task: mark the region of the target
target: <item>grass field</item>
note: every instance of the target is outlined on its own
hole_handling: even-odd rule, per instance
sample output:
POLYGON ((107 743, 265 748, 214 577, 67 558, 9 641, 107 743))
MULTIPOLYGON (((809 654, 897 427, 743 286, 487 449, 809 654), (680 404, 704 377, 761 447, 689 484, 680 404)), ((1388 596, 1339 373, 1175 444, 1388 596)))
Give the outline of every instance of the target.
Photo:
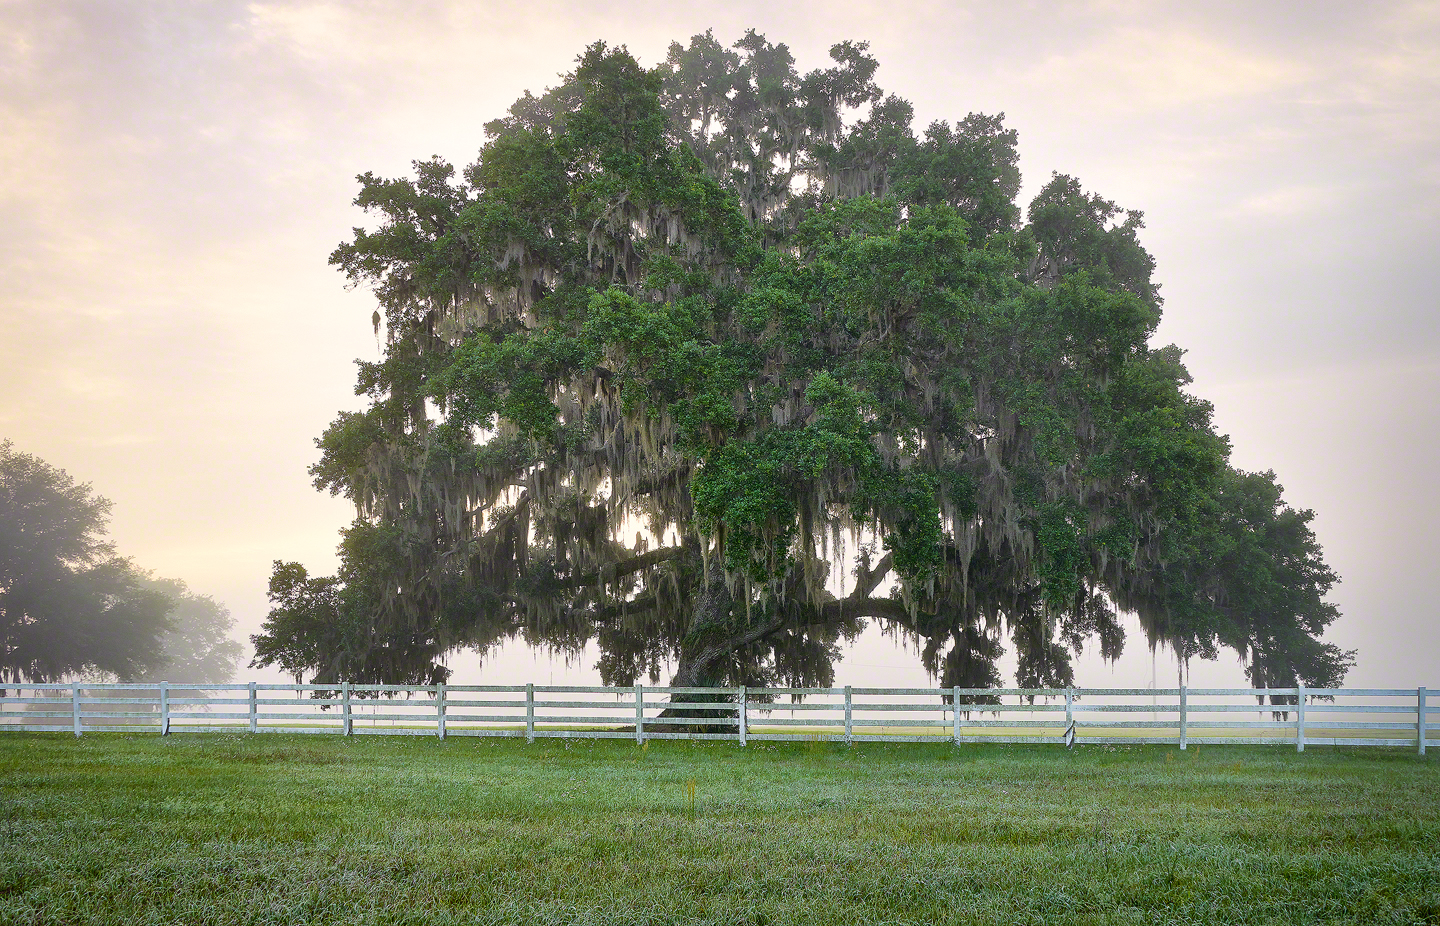
POLYGON ((725 744, 517 741, 282 735, 84 736, 0 735, 0 924, 398 923, 811 924, 866 923, 1440 923, 1440 760, 1384 751, 1313 749, 1300 756, 1284 748, 1046 747, 787 744, 725 744))

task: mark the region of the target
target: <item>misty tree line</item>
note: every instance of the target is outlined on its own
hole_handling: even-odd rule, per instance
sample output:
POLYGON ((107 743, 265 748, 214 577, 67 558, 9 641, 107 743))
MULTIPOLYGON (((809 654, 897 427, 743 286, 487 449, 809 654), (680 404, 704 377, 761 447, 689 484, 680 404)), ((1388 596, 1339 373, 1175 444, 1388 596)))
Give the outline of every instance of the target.
POLYGON ((0 686, 76 680, 223 682, 232 679, 243 649, 229 635, 234 623, 227 609, 210 597, 192 592, 182 581, 158 578, 118 555, 106 534, 111 503, 61 470, 0 441, 0 686))
POLYGON ((1149 644, 1171 646, 1184 661, 1237 652, 1255 685, 1338 685, 1354 657, 1320 638, 1339 613, 1325 598, 1335 580, 1310 526, 1314 513, 1287 505, 1275 474, 1238 471, 1174 345, 1150 346, 1163 309, 1140 216, 1058 174, 1022 209, 1017 137, 1000 116, 973 114, 915 131, 911 104, 875 84, 878 65, 863 42, 834 45, 832 66, 801 74, 787 48, 751 31, 730 47, 699 34, 647 69, 622 48, 592 45, 560 84, 488 124, 478 160, 459 171, 439 158, 418 162, 410 179, 362 175, 356 204, 374 218, 331 256, 352 283, 373 289, 384 357, 358 366, 365 411, 342 414, 319 440, 316 487, 352 499, 359 517, 342 533, 340 572, 325 578, 277 561, 256 661, 322 682, 442 682, 450 654, 517 639, 572 655, 595 643, 607 684, 670 676, 673 685, 830 685, 841 646, 873 621, 917 643, 924 666, 945 686, 996 686, 1000 654, 1013 648, 1022 686, 1072 685, 1072 658, 1088 645, 1113 660, 1126 644, 1121 613, 1136 615, 1149 644))

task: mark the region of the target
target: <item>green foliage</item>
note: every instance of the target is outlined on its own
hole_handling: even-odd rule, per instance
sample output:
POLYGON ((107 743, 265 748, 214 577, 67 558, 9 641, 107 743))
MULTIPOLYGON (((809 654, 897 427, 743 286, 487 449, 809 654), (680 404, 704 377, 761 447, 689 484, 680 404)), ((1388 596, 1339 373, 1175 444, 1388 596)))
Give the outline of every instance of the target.
MULTIPOLYGON (((1018 133, 1004 127, 1004 113, 994 117, 972 113, 952 127, 946 122, 935 122, 927 129, 923 141, 907 146, 903 140, 896 145, 902 149, 894 185, 897 197, 919 205, 948 205, 966 214, 973 226, 986 236, 1014 228, 1020 216, 1014 201, 1022 181, 1018 166, 1018 133)), ((902 139, 908 132, 908 124, 898 133, 902 139)))
POLYGON ((300 563, 286 563, 276 560, 269 583, 268 596, 271 606, 261 634, 252 637, 255 653, 251 667, 275 666, 294 676, 300 684, 305 673, 316 673, 328 667, 328 651, 342 648, 343 621, 339 599, 339 581, 337 577, 311 578, 300 563))
POLYGON ((707 33, 671 47, 665 63, 647 71, 622 48, 592 45, 556 89, 518 100, 468 168, 417 161, 413 180, 362 175, 356 203, 379 221, 336 249, 331 261, 378 296, 387 339, 384 359, 361 365, 357 391, 371 400, 366 412, 343 414, 321 439, 316 486, 355 500, 360 518, 346 535, 339 577, 315 580, 280 563, 263 659, 328 680, 443 678, 445 653, 518 635, 572 653, 597 640, 606 681, 626 683, 675 661, 677 684, 824 683, 840 640, 875 618, 920 642, 925 666, 947 684, 992 684, 1007 632, 1026 685, 1070 684, 1070 658, 1091 638, 1113 659, 1125 641, 1117 612, 1136 612, 1150 641, 1196 657, 1232 647, 1272 684, 1341 678, 1350 657, 1317 639, 1336 614, 1323 598, 1333 581, 1309 527, 1311 515, 1286 507, 1273 483, 1233 471, 1207 404, 1190 395, 1179 349, 1149 345, 1162 314, 1152 259, 1139 242, 1143 218, 1056 174, 1020 217, 1017 137, 1000 116, 973 114, 914 136, 911 105, 876 85, 877 64, 862 42, 834 45, 831 67, 800 74, 788 49, 752 31, 728 49, 707 33))
POLYGON ((410 621, 399 609, 406 590, 392 584, 403 572, 412 550, 399 529, 360 519, 346 529, 341 546, 342 569, 337 576, 312 577, 300 563, 274 561, 268 592, 271 608, 260 633, 251 637, 255 652, 252 667, 276 666, 299 680, 308 675, 315 683, 348 681, 360 683, 434 684, 445 680, 449 673, 434 660, 461 641, 482 646, 487 642, 463 635, 477 609, 488 604, 472 586, 457 575, 450 576, 437 598, 444 603, 423 623, 410 621), (377 637, 377 624, 388 629, 388 636, 377 637))
POLYGON ((84 673, 109 673, 127 681, 164 662, 162 637, 173 628, 167 616, 173 606, 170 597, 127 560, 117 557, 104 535, 111 502, 93 494, 89 484, 77 484, 73 478, 36 457, 16 451, 9 441, 0 442, 0 682, 50 682, 84 673))
POLYGON ((241 644, 229 636, 235 623, 227 607, 208 596, 195 594, 180 580, 151 579, 149 584, 166 595, 170 602, 168 618, 171 626, 160 638, 162 661, 136 680, 143 681, 172 680, 182 682, 226 683, 232 680, 243 651, 241 644))

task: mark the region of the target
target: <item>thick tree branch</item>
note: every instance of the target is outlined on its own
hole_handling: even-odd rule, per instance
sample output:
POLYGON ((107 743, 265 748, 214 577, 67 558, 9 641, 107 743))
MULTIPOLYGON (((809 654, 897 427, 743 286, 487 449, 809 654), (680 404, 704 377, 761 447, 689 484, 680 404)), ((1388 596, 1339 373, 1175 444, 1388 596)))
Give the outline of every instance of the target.
POLYGON ((579 588, 603 583, 610 583, 622 577, 679 557, 683 551, 683 547, 666 547, 640 554, 629 559, 606 565, 595 571, 576 575, 560 581, 560 588, 579 588))
POLYGON ((825 603, 821 608, 822 619, 826 621, 836 621, 843 618, 864 617, 875 617, 898 621, 904 623, 910 619, 903 603, 897 599, 891 598, 856 597, 852 595, 844 599, 839 599, 825 603))
POLYGON ((607 623, 625 615, 642 613, 650 611, 658 607, 659 599, 657 594, 652 593, 638 596, 631 600, 598 606, 592 611, 588 612, 590 618, 599 623, 607 623))
POLYGON ((867 598, 887 575, 893 570, 893 554, 888 552, 872 567, 867 568, 863 563, 857 566, 857 580, 856 585, 848 598, 856 600, 867 598))

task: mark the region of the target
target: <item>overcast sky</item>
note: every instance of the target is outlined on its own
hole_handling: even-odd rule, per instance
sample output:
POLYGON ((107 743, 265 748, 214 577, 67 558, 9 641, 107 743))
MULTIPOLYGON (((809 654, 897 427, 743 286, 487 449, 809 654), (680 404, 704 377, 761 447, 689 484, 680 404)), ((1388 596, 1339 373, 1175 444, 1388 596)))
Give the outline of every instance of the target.
MULTIPOLYGON (((1360 652, 1351 685, 1440 685, 1437 608, 1440 329, 1435 282, 1440 246, 1440 2, 950 2, 499 3, 0 0, 0 436, 66 470, 115 502, 111 533, 125 556, 229 605, 245 638, 263 621, 270 561, 283 557, 329 573, 348 505, 313 492, 306 473, 317 437, 339 409, 355 408, 353 359, 376 357, 368 293, 347 291, 326 256, 363 218, 350 204, 360 171, 396 176, 430 154, 468 164, 483 141, 482 128, 525 90, 542 91, 595 39, 625 45, 647 65, 662 60, 668 43, 711 28, 728 43, 750 26, 791 47, 802 70, 826 65, 831 43, 867 39, 880 62, 879 84, 915 103, 918 124, 1000 111, 1019 132, 1025 201, 1057 170, 1126 207, 1144 211, 1166 303, 1158 343, 1179 343, 1242 468, 1276 470, 1293 505, 1317 510, 1316 530, 1342 582, 1332 596, 1344 613, 1328 638, 1360 652)), ((925 682, 914 660, 872 634, 839 668, 840 683, 925 682)), ((484 673, 508 681, 592 677, 588 659, 567 667, 510 647, 484 673)), ((1136 631, 1118 668, 1083 660, 1080 684, 1148 683, 1152 659, 1136 631)), ((1192 677, 1243 685, 1233 658, 1192 677)), ((474 679, 474 656, 459 655, 453 665, 474 679)), ((1173 664, 1160 656, 1159 683, 1174 682, 1173 664)))

